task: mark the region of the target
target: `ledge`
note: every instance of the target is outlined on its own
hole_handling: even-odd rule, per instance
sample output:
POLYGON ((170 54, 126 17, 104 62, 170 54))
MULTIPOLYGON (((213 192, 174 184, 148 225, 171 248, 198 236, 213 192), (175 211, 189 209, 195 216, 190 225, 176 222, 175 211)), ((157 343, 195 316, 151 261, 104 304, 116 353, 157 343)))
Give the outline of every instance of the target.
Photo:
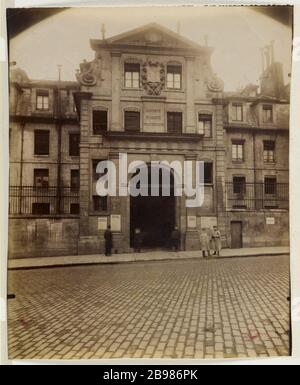
POLYGON ((151 133, 139 132, 135 133, 129 132, 117 132, 109 131, 111 132, 104 133, 103 136, 110 139, 114 139, 137 140, 158 140, 171 141, 169 140, 178 141, 198 141, 202 140, 204 135, 183 133, 181 134, 159 133, 151 133))

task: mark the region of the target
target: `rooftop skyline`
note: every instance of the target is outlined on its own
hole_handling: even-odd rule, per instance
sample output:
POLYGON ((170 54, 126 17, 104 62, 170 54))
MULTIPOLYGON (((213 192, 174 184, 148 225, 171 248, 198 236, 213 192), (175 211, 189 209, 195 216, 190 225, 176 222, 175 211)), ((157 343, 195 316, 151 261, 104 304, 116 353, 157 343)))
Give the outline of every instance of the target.
POLYGON ((16 62, 18 67, 25 70, 30 79, 42 79, 57 80, 59 76, 58 65, 61 65, 61 76, 62 80, 76 81, 75 74, 77 69, 83 60, 93 60, 94 53, 90 46, 90 39, 102 39, 102 25, 105 24, 107 38, 126 32, 149 23, 155 22, 175 32, 180 28, 180 35, 204 46, 207 38, 208 45, 214 47, 214 52, 212 56, 212 64, 214 71, 225 81, 225 91, 233 91, 250 83, 257 84, 262 71, 262 63, 260 49, 274 41, 275 60, 283 63, 284 69, 285 82, 288 82, 288 75, 291 70, 291 58, 292 28, 284 25, 265 15, 256 12, 248 7, 148 7, 145 13, 145 7, 135 8, 72 8, 51 17, 31 27, 14 38, 10 42, 10 60, 16 62))

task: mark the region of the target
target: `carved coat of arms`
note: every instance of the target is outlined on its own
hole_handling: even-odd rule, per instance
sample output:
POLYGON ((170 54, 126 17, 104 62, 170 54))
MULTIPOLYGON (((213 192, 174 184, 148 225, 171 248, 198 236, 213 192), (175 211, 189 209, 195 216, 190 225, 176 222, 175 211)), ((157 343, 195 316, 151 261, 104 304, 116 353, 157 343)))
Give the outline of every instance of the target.
POLYGON ((215 74, 211 74, 211 75, 207 82, 207 86, 209 90, 209 91, 216 92, 222 92, 224 88, 224 82, 215 74))
POLYGON ((79 82, 83 85, 88 86, 92 86, 96 85, 101 73, 101 62, 100 58, 95 60, 91 62, 87 62, 85 59, 84 62, 80 64, 80 70, 77 71, 76 77, 78 81, 79 82))
POLYGON ((141 77, 142 85, 149 95, 159 96, 164 88, 166 80, 165 67, 162 63, 149 61, 142 64, 142 72, 141 77))

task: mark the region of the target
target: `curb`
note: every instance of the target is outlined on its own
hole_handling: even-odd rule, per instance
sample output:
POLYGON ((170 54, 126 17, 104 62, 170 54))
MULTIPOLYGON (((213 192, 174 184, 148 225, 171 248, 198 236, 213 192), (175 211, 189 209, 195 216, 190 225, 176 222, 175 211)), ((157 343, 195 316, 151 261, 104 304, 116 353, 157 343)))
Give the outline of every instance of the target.
POLYGON ((32 266, 8 267, 8 271, 23 270, 47 269, 52 268, 74 267, 83 266, 90 266, 94 265, 98 266, 102 265, 107 266, 107 265, 130 264, 137 263, 160 262, 168 262, 172 261, 176 262, 183 261, 203 260, 207 262, 215 262, 218 260, 251 258, 260 257, 264 257, 283 256, 290 255, 290 253, 278 252, 272 252, 274 253, 262 254, 248 254, 240 256, 222 256, 210 260, 204 259, 201 257, 184 257, 176 259, 176 258, 153 259, 141 260, 116 261, 98 262, 80 262, 68 263, 60 264, 60 263, 48 265, 42 265, 32 266))

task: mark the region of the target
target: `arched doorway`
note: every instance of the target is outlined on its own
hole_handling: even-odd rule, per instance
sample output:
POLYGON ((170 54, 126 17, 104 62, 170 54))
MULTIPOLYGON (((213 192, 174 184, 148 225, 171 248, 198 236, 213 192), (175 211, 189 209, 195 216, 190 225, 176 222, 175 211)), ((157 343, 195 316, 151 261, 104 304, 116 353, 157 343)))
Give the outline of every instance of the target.
POLYGON ((167 170, 170 174, 169 182, 170 196, 163 196, 162 191, 162 171, 160 167, 159 171, 160 175, 159 192, 159 196, 151 196, 151 166, 148 166, 148 196, 130 197, 130 225, 131 247, 135 246, 133 241, 135 229, 139 228, 142 232, 143 246, 144 249, 162 249, 170 247, 170 236, 176 224, 176 199, 174 195, 174 175, 171 169, 167 170))

